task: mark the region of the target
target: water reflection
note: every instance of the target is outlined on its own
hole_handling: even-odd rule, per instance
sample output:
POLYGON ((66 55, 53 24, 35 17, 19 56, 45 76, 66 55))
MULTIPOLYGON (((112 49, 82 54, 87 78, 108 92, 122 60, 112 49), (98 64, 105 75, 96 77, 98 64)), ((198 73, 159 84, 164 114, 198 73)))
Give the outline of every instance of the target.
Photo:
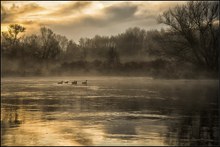
POLYGON ((218 107, 217 103, 218 99, 218 86, 215 81, 173 81, 141 80, 137 78, 136 82, 130 81, 126 78, 115 81, 109 82, 104 78, 98 78, 93 80, 92 84, 88 86, 80 87, 68 85, 62 86, 55 85, 53 80, 48 81, 46 80, 36 82, 30 81, 22 81, 14 83, 6 81, 3 85, 1 94, 2 100, 1 116, 2 138, 1 145, 99 145, 218 145, 218 107))
POLYGON ((126 120, 119 120, 115 121, 107 122, 105 125, 105 130, 107 134, 111 134, 111 137, 114 138, 114 137, 122 139, 131 139, 135 136, 133 135, 137 135, 135 128, 136 128, 135 122, 134 124, 131 120, 130 122, 126 120))
POLYGON ((169 123, 168 126, 168 132, 166 138, 166 140, 167 144, 176 145, 188 145, 186 146, 193 145, 206 145, 204 146, 213 145, 218 145, 218 124, 218 113, 217 109, 212 110, 211 108, 207 110, 203 109, 198 113, 188 113, 188 116, 183 117, 185 116, 179 118, 178 121, 174 121, 169 123))
POLYGON ((168 125, 168 132, 166 136, 166 140, 167 144, 176 145, 206 145, 204 146, 213 145, 219 145, 218 133, 219 129, 218 122, 219 117, 218 112, 218 92, 217 88, 211 87, 207 87, 203 90, 201 86, 196 88, 192 89, 186 93, 181 93, 180 98, 182 98, 175 102, 175 106, 179 105, 180 109, 176 112, 178 116, 176 121, 171 121, 168 125))

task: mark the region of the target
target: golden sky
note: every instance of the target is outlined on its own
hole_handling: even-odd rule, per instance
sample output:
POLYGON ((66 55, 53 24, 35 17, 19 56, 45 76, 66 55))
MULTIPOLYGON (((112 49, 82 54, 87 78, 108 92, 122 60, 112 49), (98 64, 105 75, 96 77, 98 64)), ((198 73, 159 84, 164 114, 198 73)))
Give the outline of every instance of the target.
POLYGON ((81 37, 92 37, 96 35, 115 35, 124 32, 127 28, 132 27, 139 27, 147 30, 152 29, 158 29, 162 27, 162 25, 157 23, 156 19, 158 15, 169 8, 174 6, 179 3, 186 3, 182 1, 181 2, 169 1, 81 1, 83 2, 77 1, 1 1, 1 27, 2 31, 6 30, 8 25, 14 23, 21 24, 27 28, 27 33, 32 33, 39 30, 40 26, 46 26, 52 29, 56 33, 67 36, 70 39, 76 41, 81 37))

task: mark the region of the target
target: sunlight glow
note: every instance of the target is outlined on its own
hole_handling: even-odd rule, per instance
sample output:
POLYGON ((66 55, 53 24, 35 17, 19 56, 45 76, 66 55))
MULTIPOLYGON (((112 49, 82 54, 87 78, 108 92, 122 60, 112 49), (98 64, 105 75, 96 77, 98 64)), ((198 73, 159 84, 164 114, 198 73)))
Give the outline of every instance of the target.
POLYGON ((34 32, 39 29, 41 25, 54 28, 59 28, 59 30, 53 30, 58 32, 74 39, 79 39, 75 33, 86 34, 86 38, 87 37, 91 36, 90 29, 96 28, 98 30, 94 32, 103 30, 102 34, 103 33, 111 34, 115 34, 119 32, 123 29, 136 26, 141 27, 145 29, 151 29, 153 28, 158 29, 159 25, 152 19, 156 19, 158 13, 162 12, 169 7, 173 6, 178 2, 173 2, 169 1, 165 2, 157 1, 87 1, 89 2, 83 1, 84 2, 76 1, 2 1, 2 20, 1 27, 3 31, 7 30, 7 25, 15 23, 22 24, 27 28, 27 32, 34 32), (131 21, 128 24, 127 20, 131 21), (103 25, 102 29, 99 28, 103 25), (111 25, 116 24, 118 25, 111 25))

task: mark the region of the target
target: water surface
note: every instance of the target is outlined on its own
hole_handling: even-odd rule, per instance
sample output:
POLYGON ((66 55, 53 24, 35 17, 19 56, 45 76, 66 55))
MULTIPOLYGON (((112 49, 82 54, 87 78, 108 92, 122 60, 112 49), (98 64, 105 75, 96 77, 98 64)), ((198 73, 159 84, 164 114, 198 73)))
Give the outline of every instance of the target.
POLYGON ((218 107, 217 103, 218 99, 218 81, 214 80, 156 80, 145 77, 53 77, 51 78, 3 78, 1 85, 1 121, 2 137, 1 144, 9 146, 28 145, 98 145, 218 145, 218 107), (60 80, 69 81, 79 80, 79 84, 77 86, 69 84, 56 84, 60 80), (87 86, 80 84, 86 79, 89 81, 87 86))

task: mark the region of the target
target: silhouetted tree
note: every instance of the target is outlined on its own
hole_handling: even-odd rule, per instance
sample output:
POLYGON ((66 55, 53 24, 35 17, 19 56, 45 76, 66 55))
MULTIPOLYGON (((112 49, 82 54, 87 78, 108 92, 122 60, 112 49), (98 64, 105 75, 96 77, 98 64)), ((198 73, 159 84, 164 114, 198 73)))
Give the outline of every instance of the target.
POLYGON ((120 62, 119 56, 118 52, 117 52, 115 47, 110 47, 107 55, 107 62, 110 67, 112 67, 117 66, 120 62))
POLYGON ((7 54, 12 57, 16 57, 18 54, 18 50, 20 46, 20 38, 18 36, 19 34, 24 32, 26 28, 18 24, 11 24, 10 26, 9 24, 8 31, 4 32, 2 32, 2 37, 3 37, 1 41, 2 41, 3 52, 7 54))
POLYGON ((135 28, 128 28, 125 32, 120 34, 115 37, 116 46, 120 49, 119 51, 121 55, 133 57, 136 56, 142 56, 143 50, 144 50, 146 41, 145 40, 146 34, 145 30, 141 29, 137 27, 133 27, 135 28))
POLYGON ((64 51, 68 50, 67 49, 68 43, 69 43, 67 38, 64 36, 57 34, 59 35, 55 35, 54 37, 59 43, 60 49, 64 51))
POLYGON ((41 47, 40 40, 39 36, 38 36, 34 34, 33 34, 29 36, 26 36, 23 40, 24 48, 26 55, 33 59, 42 59, 40 58, 41 54, 40 49, 41 47))
MULTIPOLYGON (((170 33, 177 36, 182 37, 181 41, 184 46, 175 54, 181 56, 182 56, 183 52, 192 56, 191 61, 198 66, 202 67, 209 71, 217 71, 218 65, 218 46, 219 28, 217 24, 219 23, 219 6, 218 2, 196 1, 191 1, 184 5, 177 6, 163 13, 159 18, 159 22, 163 23, 170 26, 170 33)), ((169 43, 172 44, 172 39, 169 43)), ((175 42, 180 40, 174 40, 175 42)), ((179 47, 178 45, 176 49, 179 47)))
POLYGON ((74 41, 70 40, 68 43, 66 53, 66 57, 65 55, 66 59, 66 60, 71 61, 71 62, 77 60, 79 60, 81 55, 79 47, 74 41))
POLYGON ((86 47, 89 41, 88 40, 90 39, 86 38, 80 38, 79 42, 79 46, 81 53, 81 58, 82 60, 86 60, 87 54, 88 56, 87 48, 86 47))
POLYGON ((46 60, 48 59, 52 59, 56 57, 59 53, 60 51, 59 42, 55 39, 55 35, 52 30, 44 27, 42 27, 41 30, 41 34, 40 38, 42 47, 41 58, 46 60))
POLYGON ((172 25, 171 29, 166 29, 146 31, 137 27, 128 29, 123 33, 113 36, 103 36, 97 35, 92 38, 81 38, 77 44, 73 40, 69 40, 64 36, 56 34, 50 29, 43 26, 40 30, 40 34, 34 34, 20 38, 20 34, 26 29, 19 25, 9 25, 9 31, 1 34, 1 41, 4 66, 3 70, 15 73, 46 73, 43 71, 61 73, 64 71, 69 73, 80 72, 96 71, 105 73, 111 71, 121 73, 148 74, 159 77, 191 77, 193 72, 198 71, 196 67, 205 68, 210 75, 217 72, 209 72, 217 70, 218 39, 219 29, 216 25, 217 19, 214 12, 218 11, 215 3, 204 2, 189 2, 187 5, 179 6, 166 12, 161 16, 160 21, 172 25), (197 14, 197 10, 203 12, 197 15, 201 14, 201 22, 196 21, 199 17, 193 17, 197 19, 193 21, 191 17, 197 14), (193 67, 188 61, 196 65, 193 67), (204 11, 207 7, 207 16, 204 11), (179 26, 179 31, 174 28, 179 26), (188 11, 182 13, 183 9, 188 11))

